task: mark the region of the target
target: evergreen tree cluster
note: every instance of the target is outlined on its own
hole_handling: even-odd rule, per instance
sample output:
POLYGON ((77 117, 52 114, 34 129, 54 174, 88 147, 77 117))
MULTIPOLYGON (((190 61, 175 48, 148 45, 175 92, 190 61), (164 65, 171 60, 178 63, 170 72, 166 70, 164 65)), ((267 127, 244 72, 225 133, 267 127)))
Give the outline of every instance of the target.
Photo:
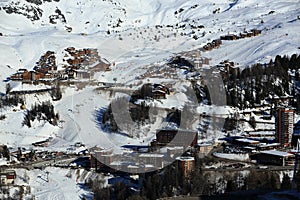
MULTIPOLYGON (((237 69, 237 72, 230 70, 229 69, 228 76, 223 76, 223 79, 227 93, 227 104, 231 106, 235 106, 241 108, 241 109, 245 108, 254 107, 255 104, 260 104, 262 100, 264 100, 270 96, 268 95, 276 95, 278 96, 291 95, 299 99, 299 88, 296 87, 296 83, 300 81, 300 55, 293 54, 291 57, 285 56, 281 56, 277 55, 274 61, 270 60, 270 62, 265 64, 255 64, 242 70, 237 69), (292 77, 291 72, 295 72, 292 77)), ((300 108, 299 104, 298 109, 300 108)))
POLYGON ((54 112, 54 107, 49 100, 45 102, 42 102, 42 104, 36 104, 30 109, 32 110, 27 110, 24 117, 23 125, 25 125, 29 127, 31 127, 31 122, 35 120, 36 119, 39 121, 44 120, 42 121, 46 121, 55 126, 57 125, 57 121, 59 120, 59 114, 54 112))
POLYGON ((5 96, 0 98, 0 108, 2 108, 6 106, 18 106, 19 103, 24 104, 24 100, 18 95, 5 95, 5 96))
POLYGON ((108 107, 107 111, 104 114, 102 120, 102 124, 106 124, 105 125, 110 127, 111 131, 115 132, 120 131, 120 127, 117 125, 124 124, 133 125, 132 122, 140 123, 140 122, 144 123, 147 120, 149 120, 149 113, 150 107, 148 106, 143 102, 140 104, 134 104, 130 102, 128 102, 127 98, 118 98, 112 102, 108 107), (118 115, 118 119, 122 119, 120 123, 120 121, 116 122, 116 120, 114 116, 114 110, 118 115), (129 111, 129 116, 128 114, 129 111))

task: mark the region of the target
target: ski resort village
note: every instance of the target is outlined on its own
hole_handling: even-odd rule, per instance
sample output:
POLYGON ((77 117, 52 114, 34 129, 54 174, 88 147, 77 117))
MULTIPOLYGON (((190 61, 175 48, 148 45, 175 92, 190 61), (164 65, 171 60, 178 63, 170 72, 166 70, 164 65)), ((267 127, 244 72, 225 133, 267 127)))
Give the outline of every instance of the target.
POLYGON ((0 199, 87 199, 104 200, 204 199, 300 199, 300 47, 299 32, 300 22, 299 1, 215 0, 196 1, 170 0, 140 1, 110 0, 97 1, 63 0, 9 0, 0 2, 0 118, 0 199))

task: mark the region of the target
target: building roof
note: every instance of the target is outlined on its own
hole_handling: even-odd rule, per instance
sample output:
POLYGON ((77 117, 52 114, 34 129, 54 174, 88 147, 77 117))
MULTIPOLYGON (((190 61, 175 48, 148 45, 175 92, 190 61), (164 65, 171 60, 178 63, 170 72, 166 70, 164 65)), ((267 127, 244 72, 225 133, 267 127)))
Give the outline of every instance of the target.
POLYGON ((194 157, 188 157, 180 156, 182 157, 177 157, 176 160, 183 161, 194 161, 194 157))
POLYGON ((161 158, 165 156, 162 154, 156 154, 150 153, 146 153, 144 154, 140 154, 139 157, 144 157, 157 158, 161 158))
POLYGON ((280 143, 273 143, 269 144, 265 143, 262 143, 258 146, 261 147, 273 147, 280 146, 280 143))
POLYGON ((289 154, 291 153, 275 150, 269 150, 265 151, 261 151, 261 153, 266 154, 278 156, 283 157, 288 157, 293 156, 293 154, 289 154))
POLYGON ((214 144, 209 143, 198 143, 197 146, 202 147, 214 146, 212 145, 214 144))
POLYGON ((239 138, 234 140, 237 140, 235 141, 246 143, 254 144, 258 144, 260 142, 256 140, 253 140, 245 138, 239 138))

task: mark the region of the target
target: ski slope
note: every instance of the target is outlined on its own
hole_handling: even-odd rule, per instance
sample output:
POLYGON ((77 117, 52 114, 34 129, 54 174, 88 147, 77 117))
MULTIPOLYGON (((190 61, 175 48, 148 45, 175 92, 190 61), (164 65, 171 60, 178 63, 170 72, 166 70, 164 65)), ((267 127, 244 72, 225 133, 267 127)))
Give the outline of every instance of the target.
MULTIPOLYGON (((7 78, 19 68, 24 68, 31 70, 42 54, 49 50, 54 51, 57 56, 56 64, 60 67, 63 63, 63 50, 68 47, 83 48, 98 48, 100 56, 108 59, 111 63, 115 62, 116 66, 112 67, 112 71, 98 74, 97 81, 112 83, 115 77, 118 83, 133 84, 137 82, 136 77, 146 72, 148 67, 152 64, 163 63, 173 55, 179 52, 197 49, 210 41, 228 33, 237 33, 254 28, 263 30, 260 36, 233 41, 224 41, 219 48, 201 54, 205 57, 211 58, 210 64, 217 64, 226 59, 239 63, 240 68, 259 62, 264 63, 278 55, 291 55, 299 52, 300 41, 299 37, 300 13, 298 0, 279 1, 237 0, 239 1, 221 0, 188 1, 180 0, 155 0, 151 1, 139 0, 128 1, 124 0, 97 1, 65 0, 46 2, 38 5, 22 0, 0 1, 1 8, 0 13, 0 45, 0 92, 4 95, 7 78), (38 20, 31 20, 20 14, 7 14, 3 8, 8 5, 15 6, 21 9, 27 6, 42 9, 42 14, 38 20), (57 14, 56 8, 64 15, 66 23, 59 19, 53 24, 49 22, 49 16, 57 14), (72 28, 71 32, 66 31, 66 27, 72 28), (193 39, 194 35, 200 36, 197 40, 193 39)), ((108 95, 98 95, 92 86, 80 90, 72 88, 63 90, 63 99, 55 104, 55 108, 59 113, 63 121, 60 128, 39 122, 34 122, 34 128, 28 128, 21 125, 25 111, 15 108, 0 111, 7 115, 7 119, 0 121, 0 142, 12 146, 29 146, 34 142, 53 137, 52 149, 66 150, 70 144, 81 141, 90 147, 98 145, 104 148, 108 148, 124 144, 141 142, 124 136, 108 134, 99 129, 95 115, 98 109, 108 106, 110 99, 108 95)), ((50 96, 44 95, 36 97, 27 94, 26 103, 29 108, 36 102, 47 100, 50 96)), ((162 106, 171 108, 171 104, 181 106, 180 99, 171 99, 162 106)))

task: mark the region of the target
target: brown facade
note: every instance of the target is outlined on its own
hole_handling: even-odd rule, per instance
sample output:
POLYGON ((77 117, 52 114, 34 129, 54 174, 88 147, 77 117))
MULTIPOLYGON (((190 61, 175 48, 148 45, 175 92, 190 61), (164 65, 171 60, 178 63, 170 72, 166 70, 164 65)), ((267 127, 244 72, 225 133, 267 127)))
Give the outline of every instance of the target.
POLYGON ((191 173, 195 170, 195 161, 193 157, 179 157, 178 159, 177 157, 178 166, 179 170, 181 170, 184 176, 184 177, 189 178, 190 178, 191 173))
POLYGON ((114 161, 114 154, 113 156, 112 151, 105 151, 101 150, 99 151, 95 151, 90 153, 90 160, 91 168, 98 169, 107 167, 108 165, 114 161))
POLYGON ((275 125, 276 131, 276 138, 277 142, 281 144, 283 146, 287 147, 291 146, 293 132, 294 130, 294 110, 292 109, 282 108, 278 108, 276 116, 276 121, 275 125))
POLYGON ((158 130, 156 134, 156 144, 159 146, 163 146, 167 145, 174 146, 189 146, 196 147, 197 145, 198 136, 197 132, 184 130, 167 130, 161 129, 163 130, 158 130))
POLYGON ((0 172, 0 184, 4 185, 8 185, 13 184, 16 177, 16 172, 13 170, 6 170, 8 171, 0 172))

